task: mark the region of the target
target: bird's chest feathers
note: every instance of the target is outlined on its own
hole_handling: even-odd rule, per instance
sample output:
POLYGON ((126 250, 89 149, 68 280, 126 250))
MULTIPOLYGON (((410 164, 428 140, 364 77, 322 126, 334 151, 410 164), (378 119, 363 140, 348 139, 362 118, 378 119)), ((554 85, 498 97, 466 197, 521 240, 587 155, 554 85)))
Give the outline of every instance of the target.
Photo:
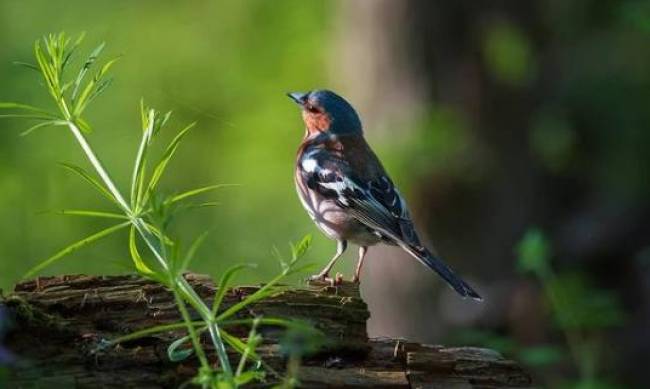
POLYGON ((336 158, 329 150, 325 151, 325 144, 318 144, 307 148, 303 151, 298 161, 296 168, 296 188, 302 204, 312 219, 324 233, 333 238, 339 237, 347 232, 352 227, 350 223, 357 224, 349 214, 340 208, 340 207, 333 198, 329 198, 318 191, 309 187, 308 177, 316 174, 321 175, 334 174, 328 168, 328 159, 336 158))
POLYGON ((308 134, 318 134, 326 132, 330 128, 332 121, 329 115, 325 113, 317 113, 303 112, 303 119, 307 129, 308 134))

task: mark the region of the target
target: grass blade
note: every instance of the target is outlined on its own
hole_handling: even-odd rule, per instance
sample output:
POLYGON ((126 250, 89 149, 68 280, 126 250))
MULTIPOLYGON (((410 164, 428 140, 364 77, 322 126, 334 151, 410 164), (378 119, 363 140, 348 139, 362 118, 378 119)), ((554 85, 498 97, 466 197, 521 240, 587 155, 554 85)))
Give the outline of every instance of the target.
POLYGON ((119 206, 119 204, 117 201, 104 185, 103 185, 82 168, 76 165, 68 163, 60 163, 60 165, 69 170, 75 173, 87 182, 101 194, 112 202, 119 206))
POLYGON ((179 362, 186 359, 194 353, 194 349, 190 346, 182 349, 180 348, 191 340, 189 336, 185 336, 176 340, 169 345, 167 349, 167 354, 170 361, 175 362, 179 362))
POLYGON ((240 264, 231 267, 223 274, 220 280, 217 291, 214 298, 212 310, 212 315, 215 316, 218 310, 227 291, 228 286, 232 278, 239 272, 245 269, 252 269, 257 266, 253 264, 240 264))
POLYGON ((77 97, 80 86, 88 71, 92 65, 96 60, 105 47, 105 42, 102 42, 99 46, 94 49, 90 54, 83 65, 76 78, 74 83, 74 87, 72 92, 71 99, 74 104, 77 97))
POLYGON ((47 259, 43 261, 28 271, 23 278, 26 279, 32 277, 39 272, 65 256, 70 254, 80 249, 89 244, 109 235, 126 227, 131 223, 127 221, 110 227, 93 234, 66 247, 47 259))
POLYGON ((131 226, 129 237, 129 250, 137 272, 141 275, 161 282, 162 277, 160 277, 152 270, 147 266, 140 254, 137 247, 136 234, 136 228, 133 226, 131 226))
POLYGON ((120 57, 116 57, 106 63, 94 77, 88 82, 78 98, 74 107, 73 112, 73 117, 79 117, 83 112, 89 103, 98 95, 110 84, 110 80, 102 81, 103 78, 110 68, 120 57))
POLYGON ((154 169, 153 173, 148 185, 147 189, 147 193, 150 193, 154 191, 166 168, 169 162, 173 156, 183 138, 192 127, 194 127, 195 123, 191 123, 179 132, 170 143, 167 147, 161 159, 154 169))
POLYGON ((259 318, 255 318, 251 327, 248 336, 244 351, 241 356, 238 366, 235 372, 235 377, 240 377, 244 371, 248 357, 254 353, 256 348, 260 344, 262 340, 261 336, 257 332, 257 328, 260 323, 259 318))
POLYGON ((27 129, 20 133, 20 136, 26 136, 30 134, 37 129, 49 126, 65 126, 66 122, 65 121, 55 120, 50 120, 52 121, 47 121, 39 123, 27 129))
POLYGON ((218 189, 223 187, 236 186, 240 186, 237 184, 215 184, 217 185, 212 185, 199 188, 187 191, 174 196, 168 201, 171 203, 175 203, 194 196, 213 190, 218 189))
POLYGON ((165 244, 169 246, 174 246, 175 242, 169 237, 161 232, 159 228, 158 228, 152 224, 144 222, 147 227, 158 240, 163 239, 165 244))
POLYGON ((19 61, 13 61, 15 62, 11 62, 15 65, 24 67, 28 69, 36 71, 40 74, 41 71, 40 71, 39 67, 33 64, 19 61))
POLYGON ((196 238, 190 246, 181 264, 180 268, 180 272, 184 272, 189 266, 200 246, 201 246, 208 234, 207 230, 200 235, 196 238))
MULTIPOLYGON (((182 330, 187 328, 187 325, 184 321, 175 323, 160 325, 147 328, 142 330, 136 331, 126 335, 110 340, 108 345, 110 346, 130 341, 148 336, 153 335, 164 332, 182 330)), ((196 327, 199 327, 205 324, 201 321, 195 321, 191 323, 196 327)))
POLYGON ((233 349, 241 354, 247 353, 247 356, 257 362, 261 359, 258 354, 254 350, 250 350, 247 352, 247 348, 244 342, 238 338, 230 334, 222 329, 221 333, 224 341, 226 341, 233 349))
MULTIPOLYGON (((146 126, 143 121, 145 129, 143 132, 140 144, 137 152, 132 175, 131 188, 131 202, 132 208, 138 212, 141 206, 140 201, 142 193, 142 183, 144 179, 146 164, 146 157, 151 138, 153 121, 152 114, 153 116, 153 110, 149 110, 149 115, 145 115, 142 111, 142 120, 146 122, 146 126)), ((143 104, 141 101, 141 109, 144 110, 143 104)))
POLYGON ((1 116, 0 114, 0 118, 22 118, 26 119, 43 120, 51 120, 54 118, 47 116, 43 115, 31 114, 2 114, 1 116))
POLYGON ((128 217, 122 214, 100 211, 89 210, 67 209, 60 210, 56 210, 52 212, 60 215, 73 216, 93 217, 115 219, 128 220, 128 217))
POLYGON ((242 309, 256 302, 280 292, 285 288, 280 288, 275 285, 286 276, 282 274, 263 286, 254 293, 248 296, 243 300, 235 304, 217 316, 215 320, 220 321, 232 316, 242 309))
POLYGON ((29 105, 20 103, 8 102, 0 102, 0 109, 17 109, 29 111, 36 113, 53 118, 59 118, 57 115, 45 110, 29 105))

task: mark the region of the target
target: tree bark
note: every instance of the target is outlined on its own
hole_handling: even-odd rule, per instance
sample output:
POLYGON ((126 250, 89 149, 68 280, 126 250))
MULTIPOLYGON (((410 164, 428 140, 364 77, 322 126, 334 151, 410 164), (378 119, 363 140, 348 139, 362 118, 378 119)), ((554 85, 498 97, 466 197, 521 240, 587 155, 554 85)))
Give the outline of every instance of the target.
MULTIPOLYGON (((162 285, 131 276, 72 276, 42 278, 17 285, 15 292, 1 300, 13 317, 14 325, 6 340, 7 346, 17 357, 10 374, 10 387, 109 387, 136 388, 178 387, 194 375, 197 362, 192 358, 176 363, 169 361, 166 351, 169 344, 185 334, 178 331, 159 333, 111 347, 100 347, 109 340, 148 327, 181 321, 171 295, 162 285)), ((448 347, 419 344, 397 339, 368 339, 365 323, 370 315, 354 284, 345 283, 336 287, 320 284, 285 290, 251 306, 236 317, 243 318, 259 316, 290 318, 308 321, 325 334, 329 343, 316 354, 303 359, 298 376, 302 387, 474 388, 530 387, 531 378, 517 363, 505 359, 496 351, 471 347, 448 347)), ((282 372, 287 364, 280 347, 281 332, 276 328, 263 328, 264 342, 257 351, 271 368, 282 372)), ((208 277, 188 273, 187 278, 198 293, 209 303, 216 289, 208 277)), ((224 308, 229 307, 254 292, 258 286, 243 286, 229 290, 224 300, 224 308)), ((248 327, 232 326, 227 328, 229 333, 244 338, 248 333, 248 327)), ((278 377, 268 376, 268 386, 278 377)), ((214 355, 206 342, 208 353, 214 355)))

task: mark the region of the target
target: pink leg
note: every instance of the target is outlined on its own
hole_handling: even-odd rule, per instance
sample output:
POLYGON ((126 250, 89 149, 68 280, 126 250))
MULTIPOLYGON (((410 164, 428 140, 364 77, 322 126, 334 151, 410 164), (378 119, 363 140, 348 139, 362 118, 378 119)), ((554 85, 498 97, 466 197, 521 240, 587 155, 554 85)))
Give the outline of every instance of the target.
POLYGON ((337 261, 347 248, 347 241, 337 241, 337 252, 327 265, 323 268, 319 274, 312 276, 308 279, 314 281, 319 280, 333 283, 337 283, 335 279, 330 278, 329 273, 337 261))
POLYGON ((356 269, 352 282, 359 283, 360 283, 360 277, 363 264, 365 256, 367 252, 368 247, 366 246, 361 246, 359 249, 359 255, 357 263, 356 269))

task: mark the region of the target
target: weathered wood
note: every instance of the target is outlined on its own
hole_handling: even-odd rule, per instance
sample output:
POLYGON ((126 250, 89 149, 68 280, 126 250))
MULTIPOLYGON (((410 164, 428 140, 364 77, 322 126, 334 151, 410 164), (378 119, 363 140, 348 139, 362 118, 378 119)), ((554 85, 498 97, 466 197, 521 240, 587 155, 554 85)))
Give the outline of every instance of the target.
MULTIPOLYGON (((12 370, 12 387, 115 387, 132 388, 176 387, 191 378, 195 371, 196 361, 189 359, 180 363, 170 363, 166 353, 167 346, 184 333, 176 331, 156 334, 114 347, 99 347, 110 339, 147 327, 180 321, 169 291, 157 284, 130 276, 99 277, 76 275, 72 276, 42 278, 17 285, 14 293, 2 300, 15 318, 15 327, 7 339, 8 346, 22 359, 12 370)), ((253 305, 237 316, 241 318, 258 316, 292 318, 308 321, 323 332, 330 342, 321 352, 303 360, 299 375, 303 387, 403 388, 486 388, 529 387, 532 379, 517 364, 490 350, 470 347, 450 348, 417 344, 395 339, 368 339, 365 326, 369 313, 354 284, 347 283, 339 287, 316 284, 284 291, 253 305)), ((258 352, 272 368, 282 371, 286 363, 278 344, 280 333, 277 329, 267 328, 263 330, 266 340, 258 352)), ((208 304, 216 289, 208 278, 191 274, 186 277, 199 294, 208 304)), ((231 306, 259 288, 246 286, 232 289, 225 296, 224 307, 231 306)), ((239 326, 227 328, 234 335, 245 338, 249 328, 239 326)))

